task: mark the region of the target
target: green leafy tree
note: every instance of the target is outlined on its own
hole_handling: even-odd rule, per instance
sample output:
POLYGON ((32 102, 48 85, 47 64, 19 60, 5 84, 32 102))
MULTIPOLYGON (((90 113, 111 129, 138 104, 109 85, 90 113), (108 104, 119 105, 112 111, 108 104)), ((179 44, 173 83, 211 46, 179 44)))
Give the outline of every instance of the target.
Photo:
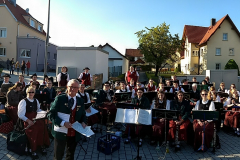
POLYGON ((238 75, 239 73, 239 68, 236 62, 232 59, 230 59, 225 66, 224 70, 225 69, 237 69, 238 71, 238 75))
POLYGON ((147 62, 151 62, 156 65, 155 66, 156 69, 155 76, 157 76, 158 70, 162 68, 168 63, 175 62, 180 59, 177 57, 179 57, 176 53, 177 49, 178 51, 182 50, 183 46, 183 41, 179 39, 178 33, 173 36, 172 36, 169 30, 170 25, 166 25, 165 21, 164 23, 163 23, 159 26, 150 28, 144 27, 147 29, 145 30, 139 31, 135 33, 137 35, 139 44, 138 50, 139 48, 144 56, 144 58, 147 62))

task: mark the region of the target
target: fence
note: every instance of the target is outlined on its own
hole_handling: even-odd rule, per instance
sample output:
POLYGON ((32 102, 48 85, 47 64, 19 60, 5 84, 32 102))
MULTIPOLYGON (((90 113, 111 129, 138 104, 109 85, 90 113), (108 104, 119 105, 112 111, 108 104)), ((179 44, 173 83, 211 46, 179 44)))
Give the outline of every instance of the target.
POLYGON ((115 66, 113 67, 108 67, 108 74, 109 72, 108 77, 117 77, 122 74, 122 66, 115 66))

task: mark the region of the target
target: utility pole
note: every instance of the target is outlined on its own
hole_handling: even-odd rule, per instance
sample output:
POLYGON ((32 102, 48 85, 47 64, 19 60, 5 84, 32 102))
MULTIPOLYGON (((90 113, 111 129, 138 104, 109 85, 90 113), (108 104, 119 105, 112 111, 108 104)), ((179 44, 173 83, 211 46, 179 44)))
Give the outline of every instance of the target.
POLYGON ((47 58, 48 60, 47 54, 47 50, 49 42, 49 30, 50 16, 50 0, 49 0, 48 7, 48 20, 47 29, 47 33, 45 45, 45 52, 44 67, 44 75, 47 75, 47 58))

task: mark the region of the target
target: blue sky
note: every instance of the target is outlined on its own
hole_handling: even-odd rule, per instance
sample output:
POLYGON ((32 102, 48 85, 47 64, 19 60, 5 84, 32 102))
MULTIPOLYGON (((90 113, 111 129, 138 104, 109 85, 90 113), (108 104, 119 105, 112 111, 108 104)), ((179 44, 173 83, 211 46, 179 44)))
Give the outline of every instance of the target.
MULTIPOLYGON (((217 21, 227 14, 228 14, 240 31, 240 8, 239 10, 240 0, 160 0, 51 0, 50 33, 51 38, 50 42, 60 46, 73 46, 84 47, 92 45, 97 46, 100 44, 108 43, 117 49, 120 53, 125 54, 125 48, 138 48, 138 39, 134 33, 143 29, 146 27, 155 27, 164 22, 170 25, 170 30, 171 34, 178 34, 181 38, 184 26, 185 25, 195 25, 209 27, 211 18, 216 18, 217 21)), ((17 0, 17 4, 19 5, 24 9, 29 8, 29 13, 38 20, 44 24, 44 29, 46 32, 47 24, 47 10, 48 0, 17 0)))

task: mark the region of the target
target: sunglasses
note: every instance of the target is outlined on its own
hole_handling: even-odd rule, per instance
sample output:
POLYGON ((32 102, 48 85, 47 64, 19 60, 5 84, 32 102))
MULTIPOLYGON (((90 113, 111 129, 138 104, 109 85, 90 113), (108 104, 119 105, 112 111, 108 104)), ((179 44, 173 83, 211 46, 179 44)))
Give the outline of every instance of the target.
POLYGON ((208 94, 202 94, 200 95, 205 95, 206 96, 208 94))
POLYGON ((36 93, 34 92, 27 92, 30 93, 36 93))

